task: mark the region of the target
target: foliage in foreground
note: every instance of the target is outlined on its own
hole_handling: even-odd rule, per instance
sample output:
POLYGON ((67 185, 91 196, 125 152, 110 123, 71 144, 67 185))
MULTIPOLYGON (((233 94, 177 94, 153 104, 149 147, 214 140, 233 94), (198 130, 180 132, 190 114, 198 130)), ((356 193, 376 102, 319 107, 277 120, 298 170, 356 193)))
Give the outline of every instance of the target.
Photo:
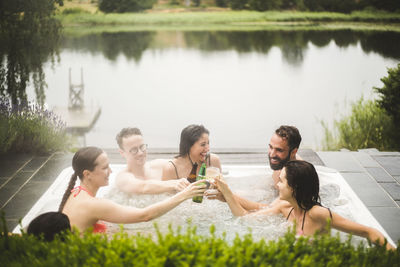
POLYGON ((41 106, 33 104, 18 104, 14 105, 10 103, 9 99, 5 97, 0 97, 0 154, 9 152, 42 153, 47 153, 55 151, 62 151, 67 150, 70 145, 69 138, 66 133, 65 124, 59 117, 52 112, 47 110, 41 106))
POLYGON ((321 236, 316 236, 311 240, 303 237, 296 239, 294 230, 289 232, 279 240, 267 242, 263 240, 255 242, 250 234, 242 238, 236 237, 232 244, 223 239, 214 235, 214 226, 210 226, 210 236, 197 236, 195 227, 189 227, 185 233, 181 233, 179 229, 175 233, 170 229, 169 233, 161 234, 158 230, 157 239, 142 235, 130 236, 121 231, 110 238, 104 235, 87 233, 82 237, 77 234, 71 233, 64 235, 62 240, 58 237, 51 242, 46 242, 26 234, 10 236, 3 230, 0 236, 0 261, 7 266, 141 266, 283 266, 400 266, 400 248, 395 251, 387 251, 381 246, 368 246, 363 243, 356 247, 351 244, 351 236, 346 242, 341 242, 339 237, 321 236))

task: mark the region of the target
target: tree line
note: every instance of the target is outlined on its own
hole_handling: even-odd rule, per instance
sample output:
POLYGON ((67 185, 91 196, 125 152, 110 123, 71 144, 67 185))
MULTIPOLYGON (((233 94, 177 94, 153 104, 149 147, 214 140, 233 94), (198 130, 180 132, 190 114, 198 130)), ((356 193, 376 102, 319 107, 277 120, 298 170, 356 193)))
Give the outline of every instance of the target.
MULTIPOLYGON (((320 11, 349 13, 353 11, 368 9, 373 10, 400 11, 400 0, 323 0, 325 1, 317 0, 214 0, 214 4, 219 7, 228 7, 235 10, 254 10, 258 11, 277 10, 320 11)), ((157 1, 158 0, 99 0, 99 9, 106 13, 115 12, 119 13, 128 12, 134 12, 152 8, 157 1)), ((185 4, 190 3, 194 6, 202 6, 202 0, 170 0, 170 4, 185 4)), ((211 1, 207 1, 208 6, 211 1)))

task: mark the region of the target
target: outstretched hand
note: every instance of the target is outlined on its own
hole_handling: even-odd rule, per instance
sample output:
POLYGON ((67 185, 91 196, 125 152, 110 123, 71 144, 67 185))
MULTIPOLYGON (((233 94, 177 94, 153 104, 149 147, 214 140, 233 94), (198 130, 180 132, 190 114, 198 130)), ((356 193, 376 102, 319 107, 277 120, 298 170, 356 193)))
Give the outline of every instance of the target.
POLYGON ((177 180, 173 180, 175 183, 175 189, 178 193, 179 192, 183 190, 189 185, 190 185, 190 182, 185 178, 181 178, 177 180))
POLYGON ((226 201, 222 193, 216 189, 210 189, 212 190, 207 190, 204 195, 208 198, 207 199, 213 200, 216 199, 222 202, 226 202, 226 201))
POLYGON ((185 199, 188 199, 197 196, 203 196, 204 192, 207 190, 208 186, 201 180, 195 182, 190 184, 180 192, 184 195, 185 199))
POLYGON ((216 187, 216 190, 207 190, 205 193, 208 199, 216 199, 223 202, 226 202, 224 195, 225 192, 229 192, 230 191, 229 187, 226 182, 222 179, 215 179, 213 183, 212 183, 215 189, 216 187))

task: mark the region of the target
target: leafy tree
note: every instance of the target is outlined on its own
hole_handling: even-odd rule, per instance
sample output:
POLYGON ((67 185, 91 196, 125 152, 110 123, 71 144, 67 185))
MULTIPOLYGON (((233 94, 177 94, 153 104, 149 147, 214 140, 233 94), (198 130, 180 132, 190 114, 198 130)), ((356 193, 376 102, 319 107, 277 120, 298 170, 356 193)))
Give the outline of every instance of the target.
POLYGON ((62 0, 0 0, 0 57, 2 60, 0 63, 0 95, 9 96, 14 104, 26 102, 26 87, 31 80, 33 81, 38 103, 43 104, 45 99, 44 90, 46 87, 45 78, 42 65, 50 59, 53 61, 58 51, 58 46, 60 37, 61 25, 53 16, 57 4, 62 5, 62 0))
POLYGON ((393 125, 396 128, 393 132, 393 141, 395 141, 395 149, 398 150, 400 149, 400 64, 398 64, 396 68, 388 68, 388 76, 380 79, 384 85, 380 88, 374 86, 374 90, 379 94, 380 98, 376 101, 380 107, 385 110, 387 114, 391 117, 393 125))

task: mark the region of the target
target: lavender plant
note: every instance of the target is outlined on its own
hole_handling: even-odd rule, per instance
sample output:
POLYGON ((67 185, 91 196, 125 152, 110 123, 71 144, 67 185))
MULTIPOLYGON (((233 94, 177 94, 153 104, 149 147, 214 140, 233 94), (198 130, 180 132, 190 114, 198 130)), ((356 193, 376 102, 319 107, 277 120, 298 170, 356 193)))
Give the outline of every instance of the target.
POLYGON ((66 126, 59 116, 40 105, 33 103, 20 101, 16 104, 12 104, 7 97, 1 96, 0 99, 0 153, 14 152, 35 153, 41 154, 56 151, 64 151, 68 149, 70 145, 70 139, 67 135, 66 130, 66 126))

